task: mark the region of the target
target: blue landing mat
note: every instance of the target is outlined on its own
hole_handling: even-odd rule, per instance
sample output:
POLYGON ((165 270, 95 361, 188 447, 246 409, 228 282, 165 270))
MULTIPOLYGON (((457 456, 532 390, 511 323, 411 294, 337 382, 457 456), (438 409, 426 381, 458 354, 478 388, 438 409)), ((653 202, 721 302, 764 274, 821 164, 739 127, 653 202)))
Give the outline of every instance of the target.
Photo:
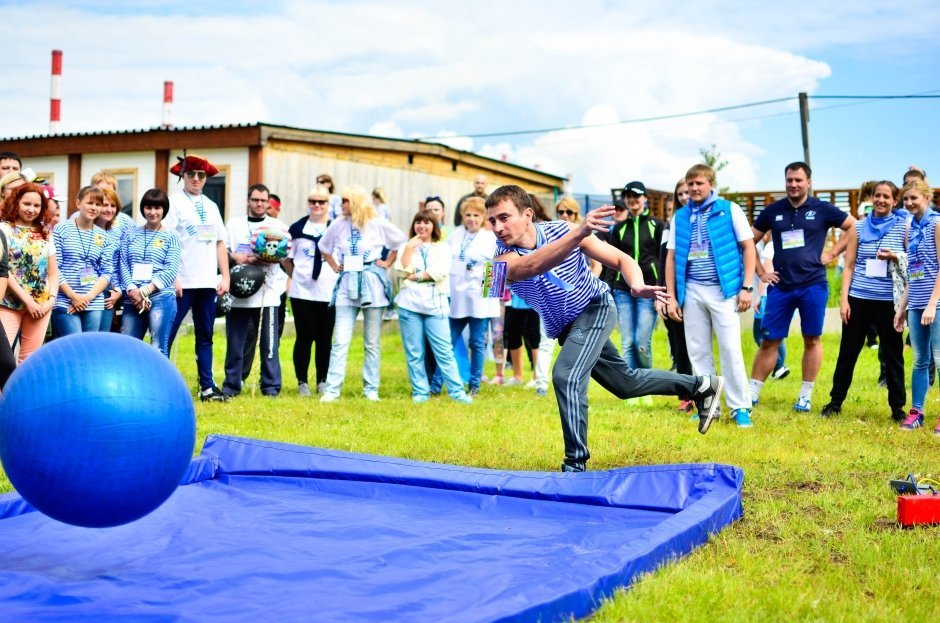
POLYGON ((61 621, 447 621, 560 620, 588 615, 618 588, 705 543, 709 536, 741 516, 742 469, 715 464, 649 466, 579 474, 496 471, 357 454, 243 438, 210 436, 180 488, 153 514, 131 524, 110 529, 85 529, 62 524, 35 512, 15 494, 0 496, 0 620, 61 621))

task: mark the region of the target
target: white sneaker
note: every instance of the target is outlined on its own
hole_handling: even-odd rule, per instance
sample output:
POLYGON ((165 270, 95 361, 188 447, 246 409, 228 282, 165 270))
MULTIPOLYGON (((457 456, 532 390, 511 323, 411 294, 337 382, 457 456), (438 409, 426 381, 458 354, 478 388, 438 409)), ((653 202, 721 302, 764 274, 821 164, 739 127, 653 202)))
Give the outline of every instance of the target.
POLYGON ((339 396, 335 394, 323 394, 320 398, 320 403, 329 403, 337 401, 339 398, 339 396))
POLYGON ((370 401, 373 402, 379 402, 380 398, 377 392, 367 392, 369 393, 365 393, 365 398, 370 401))
POLYGON ((536 386, 536 381, 533 379, 526 383, 525 387, 528 388, 535 388, 536 386))

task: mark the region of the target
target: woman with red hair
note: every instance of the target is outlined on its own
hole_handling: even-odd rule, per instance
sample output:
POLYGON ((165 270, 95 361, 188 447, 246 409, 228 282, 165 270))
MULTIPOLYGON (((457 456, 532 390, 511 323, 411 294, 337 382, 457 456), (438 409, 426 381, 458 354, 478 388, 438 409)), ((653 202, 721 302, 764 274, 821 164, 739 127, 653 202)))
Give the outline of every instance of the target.
POLYGON ((54 216, 46 196, 37 184, 28 183, 13 190, 0 207, 0 229, 8 241, 10 272, 6 294, 0 302, 0 318, 10 345, 14 344, 19 333, 20 346, 18 362, 22 362, 43 343, 58 291, 58 272, 54 245, 50 238, 54 216))

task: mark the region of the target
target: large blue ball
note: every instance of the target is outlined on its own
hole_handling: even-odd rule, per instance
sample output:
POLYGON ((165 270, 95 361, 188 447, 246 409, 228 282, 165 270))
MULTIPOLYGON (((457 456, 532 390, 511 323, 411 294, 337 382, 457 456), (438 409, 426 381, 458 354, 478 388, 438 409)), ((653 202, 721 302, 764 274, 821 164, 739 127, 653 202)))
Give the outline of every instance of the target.
POLYGON ((0 460, 9 479, 21 496, 38 510, 59 521, 84 527, 111 527, 131 522, 153 511, 172 494, 190 464, 195 442, 195 412, 192 397, 181 375, 159 351, 139 340, 118 334, 89 333, 59 338, 36 351, 12 374, 0 398, 0 460))

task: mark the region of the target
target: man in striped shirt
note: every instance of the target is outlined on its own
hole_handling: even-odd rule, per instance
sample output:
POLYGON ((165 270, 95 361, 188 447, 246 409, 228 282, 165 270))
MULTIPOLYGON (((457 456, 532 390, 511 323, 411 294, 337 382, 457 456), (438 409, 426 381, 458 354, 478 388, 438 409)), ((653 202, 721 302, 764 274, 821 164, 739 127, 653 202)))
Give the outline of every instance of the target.
POLYGON ((588 257, 622 273, 634 296, 666 300, 664 288, 644 285, 642 273, 635 260, 592 235, 596 231, 608 231, 613 207, 607 206, 591 211, 578 227, 559 221, 533 223, 534 208, 527 192, 518 186, 502 186, 486 199, 487 217, 498 240, 496 261, 506 262, 511 291, 541 314, 548 337, 557 338, 562 347, 552 372, 565 443, 564 471, 583 471, 590 456, 587 446, 588 384, 591 376, 620 399, 651 395, 672 395, 697 401, 703 434, 717 411, 723 380, 720 376, 692 376, 651 369, 633 370, 628 367, 609 338, 618 317, 608 286, 590 272, 588 257))

